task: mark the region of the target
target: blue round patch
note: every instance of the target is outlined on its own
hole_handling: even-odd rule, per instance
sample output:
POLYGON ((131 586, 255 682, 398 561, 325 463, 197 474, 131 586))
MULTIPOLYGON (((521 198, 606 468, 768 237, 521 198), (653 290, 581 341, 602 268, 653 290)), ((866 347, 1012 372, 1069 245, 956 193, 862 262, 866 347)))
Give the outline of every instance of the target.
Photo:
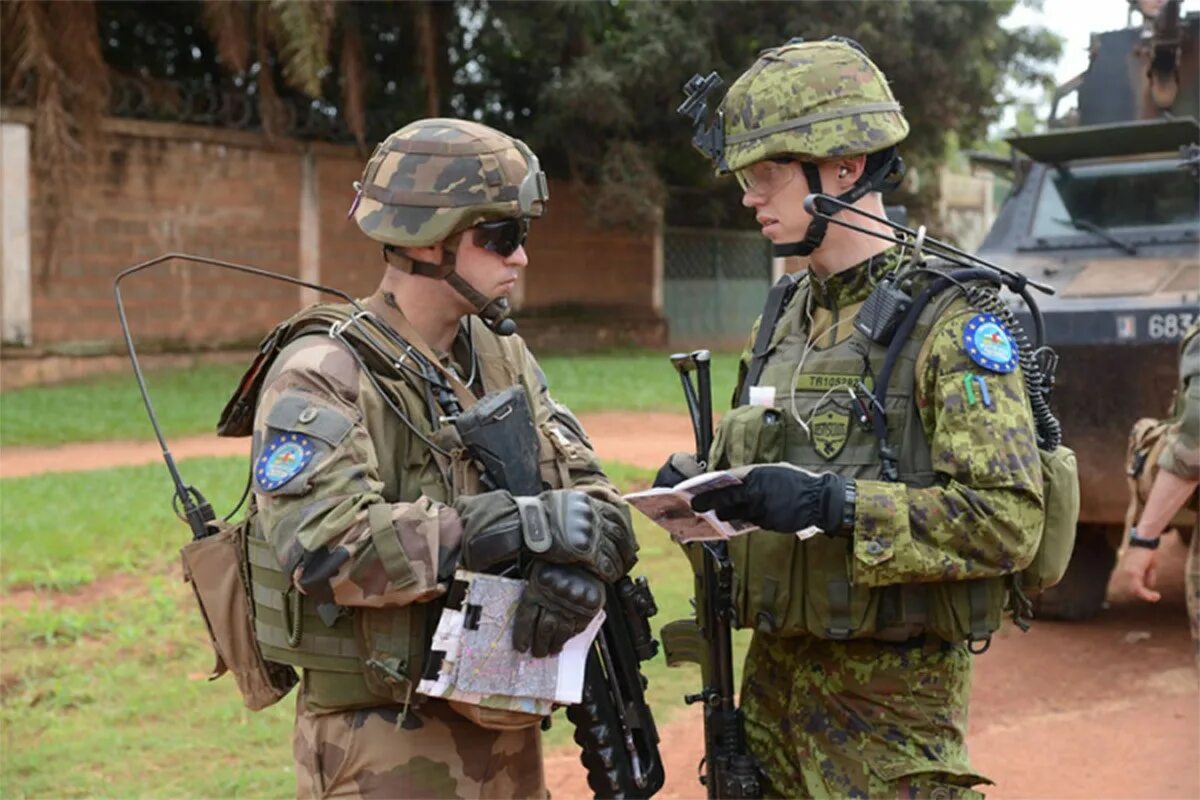
POLYGON ((255 465, 255 479, 262 491, 275 491, 301 472, 313 458, 315 451, 314 445, 308 437, 301 434, 291 433, 277 434, 266 446, 255 465))
POLYGON ((973 317, 965 327, 963 335, 963 347, 973 362, 990 371, 1003 374, 1012 372, 1018 366, 1019 358, 1017 348, 999 318, 989 313, 981 313, 973 317))

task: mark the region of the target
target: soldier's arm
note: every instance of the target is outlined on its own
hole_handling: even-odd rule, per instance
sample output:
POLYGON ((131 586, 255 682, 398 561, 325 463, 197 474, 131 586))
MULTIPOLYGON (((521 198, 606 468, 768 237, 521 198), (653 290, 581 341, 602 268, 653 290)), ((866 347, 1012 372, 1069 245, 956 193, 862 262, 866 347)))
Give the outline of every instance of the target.
POLYGON ((1181 380, 1184 384, 1180 416, 1165 434, 1167 440, 1159 459, 1159 469, 1168 472, 1185 481, 1200 481, 1200 335, 1193 335, 1181 356, 1180 367, 1181 380))
POLYGON ((1158 460, 1158 471, 1137 524, 1137 533, 1140 538, 1156 539, 1169 527, 1175 515, 1194 493, 1200 480, 1200 337, 1194 337, 1181 362, 1181 377, 1184 382, 1183 393, 1178 402, 1179 416, 1164 434, 1164 445, 1158 460))
POLYGON ((946 314, 934 325, 917 361, 916 401, 929 443, 935 483, 923 489, 881 481, 858 481, 853 550, 854 582, 874 586, 906 582, 963 580, 1007 574, 1024 568, 1033 558, 1040 535, 1043 510, 1043 485, 1033 421, 1020 368, 1006 374, 994 373, 974 363, 962 347, 964 327, 976 312, 961 309, 946 314), (970 374, 983 376, 992 404, 986 405, 976 384, 968 394, 963 379, 970 374))
POLYGON ((281 566, 290 573, 299 589, 320 603, 331 602, 347 606, 395 606, 434 599, 446 590, 439 580, 439 566, 451 563, 461 540, 461 526, 454 510, 420 495, 418 488, 401 490, 411 502, 387 503, 383 497, 375 446, 363 421, 363 394, 373 392, 345 346, 327 338, 305 337, 282 351, 262 394, 256 415, 253 486, 263 528, 281 566), (283 463, 271 455, 290 443, 295 462, 283 463), (301 461, 305 462, 295 474, 288 474, 301 461))

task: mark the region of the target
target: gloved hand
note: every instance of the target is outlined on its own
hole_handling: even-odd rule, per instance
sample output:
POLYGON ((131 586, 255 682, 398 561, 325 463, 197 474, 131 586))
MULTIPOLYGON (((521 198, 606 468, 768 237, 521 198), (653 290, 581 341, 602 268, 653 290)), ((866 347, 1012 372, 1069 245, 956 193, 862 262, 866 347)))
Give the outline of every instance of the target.
POLYGON ((830 473, 813 473, 789 464, 774 464, 733 471, 743 480, 741 484, 712 490, 696 495, 692 501, 693 509, 700 512, 713 510, 721 520, 744 520, 770 531, 793 533, 815 525, 831 537, 845 532, 842 528, 849 479, 830 473))
POLYGON ((534 497, 515 497, 503 490, 458 498, 454 504, 463 526, 462 565, 472 571, 486 571, 495 566, 515 561, 522 551, 542 561, 583 566, 607 582, 613 582, 626 574, 636 561, 636 545, 627 509, 599 500, 577 490, 551 490, 534 497))
POLYGON ((461 496, 454 501, 453 507, 458 514, 463 528, 461 547, 461 565, 466 569, 477 572, 485 572, 498 565, 516 562, 523 547, 520 519, 513 496, 505 490, 496 490, 475 495, 461 496))
POLYGON ((599 500, 578 490, 563 489, 543 492, 536 503, 519 500, 525 546, 534 558, 553 563, 583 566, 608 583, 614 582, 626 574, 636 561, 636 545, 628 510, 599 500))
POLYGON ((687 479, 701 474, 703 470, 693 454, 688 452, 677 452, 672 454, 658 471, 654 479, 653 486, 657 488, 662 487, 670 488, 687 479))
POLYGON ((513 631, 513 645, 518 652, 531 652, 536 658, 559 653, 570 638, 584 630, 604 604, 604 585, 598 578, 581 568, 535 561, 515 613, 513 631))

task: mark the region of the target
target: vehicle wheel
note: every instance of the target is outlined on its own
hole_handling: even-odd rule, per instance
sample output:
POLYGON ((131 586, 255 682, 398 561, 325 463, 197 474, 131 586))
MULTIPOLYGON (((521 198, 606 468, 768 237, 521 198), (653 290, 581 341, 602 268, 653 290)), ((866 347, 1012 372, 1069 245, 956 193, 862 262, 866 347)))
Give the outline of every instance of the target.
POLYGON ((1115 562, 1115 552, 1108 540, 1104 526, 1081 525, 1078 529, 1076 541, 1070 562, 1062 580, 1033 599, 1034 615, 1036 619, 1079 621, 1092 618, 1103 608, 1109 577, 1115 562))

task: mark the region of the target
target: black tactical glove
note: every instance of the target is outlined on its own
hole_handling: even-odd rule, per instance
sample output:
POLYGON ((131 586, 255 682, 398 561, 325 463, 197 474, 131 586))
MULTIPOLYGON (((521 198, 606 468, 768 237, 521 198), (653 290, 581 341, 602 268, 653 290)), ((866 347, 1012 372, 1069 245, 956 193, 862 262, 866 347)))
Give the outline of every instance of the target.
POLYGON ((658 471, 654 479, 653 486, 657 488, 662 487, 669 488, 689 478, 701 474, 703 470, 692 453, 686 452, 677 452, 672 454, 658 471))
POLYGON ((459 497, 454 504, 463 525, 462 565, 471 571, 486 571, 495 566, 516 561, 522 551, 539 560, 585 567, 606 581, 613 582, 626 574, 636 561, 636 546, 628 510, 602 501, 576 490, 551 490, 534 497, 515 497, 506 491, 498 490, 477 495, 459 497))
POLYGON ((698 494, 692 500, 693 509, 700 512, 713 510, 721 520, 744 520, 770 531, 793 533, 814 525, 830 536, 848 532, 852 526, 846 526, 844 520, 847 510, 847 501, 853 494, 854 481, 831 473, 813 473, 788 464, 755 466, 745 471, 735 470, 743 483, 698 494))
POLYGON ((636 546, 628 510, 599 500, 578 490, 548 490, 535 498, 518 498, 525 546, 534 558, 552 563, 582 566, 610 584, 626 574, 636 561, 636 546))
POLYGON ((583 631, 604 605, 604 585, 599 578, 580 568, 540 562, 534 563, 526 586, 519 601, 515 614, 513 630, 513 645, 518 652, 532 652, 533 657, 543 657, 559 653, 570 638, 583 631))
POLYGON ((508 491, 496 490, 475 495, 462 496, 456 499, 453 505, 460 518, 463 528, 461 564, 466 569, 477 572, 486 572, 498 565, 516 562, 523 546, 520 519, 517 513, 515 500, 508 491))

